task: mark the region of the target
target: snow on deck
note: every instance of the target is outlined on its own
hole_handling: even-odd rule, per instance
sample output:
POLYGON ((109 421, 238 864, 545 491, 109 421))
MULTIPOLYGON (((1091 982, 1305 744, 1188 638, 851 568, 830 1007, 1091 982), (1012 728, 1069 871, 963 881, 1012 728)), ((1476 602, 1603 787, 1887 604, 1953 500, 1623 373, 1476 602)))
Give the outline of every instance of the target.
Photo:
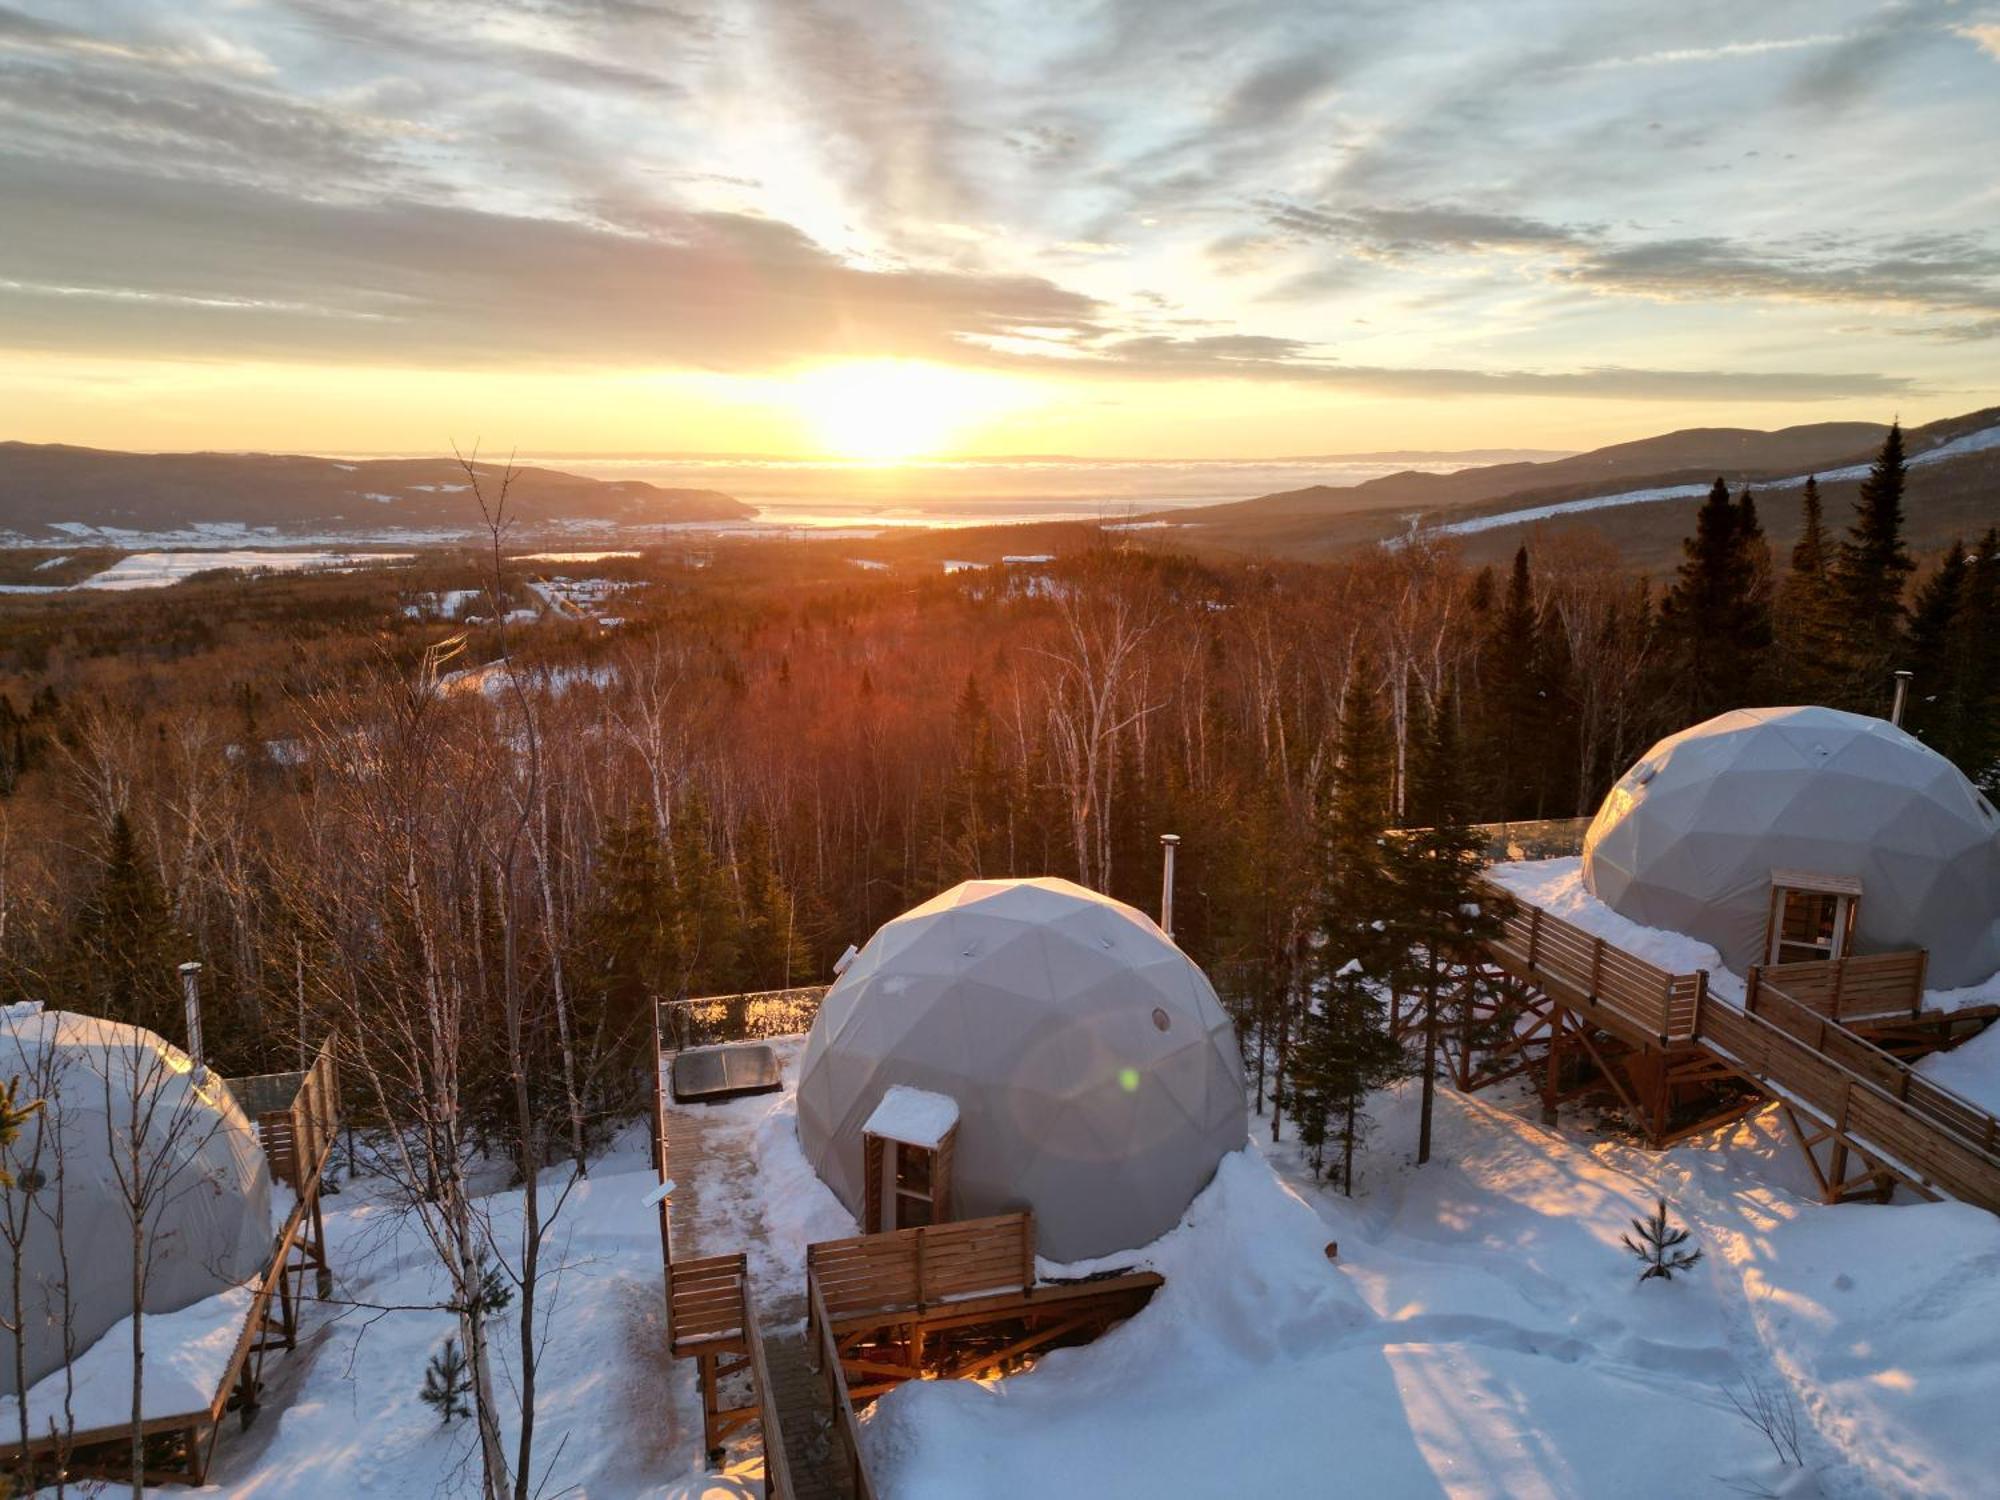
POLYGON ((959 1120, 958 1103, 949 1096, 902 1085, 891 1085, 863 1126, 863 1132, 919 1148, 936 1149, 959 1120))
MULTIPOLYGON (((206 1412, 217 1394, 254 1299, 255 1279, 173 1312, 146 1314, 143 1320, 143 1413, 146 1421, 206 1412)), ((129 1423, 132 1409, 132 1317, 117 1322, 70 1364, 68 1380, 59 1369, 30 1388, 28 1402, 30 1430, 38 1434, 54 1430, 80 1433, 129 1423)), ((0 1433, 18 1434, 20 1419, 18 1397, 0 1395, 0 1433)))
MULTIPOLYGON (((1486 876, 1524 902, 1537 906, 1634 956, 1677 975, 1708 969, 1710 993, 1740 1004, 1745 996, 1745 978, 1724 965, 1716 948, 1686 934, 1645 926, 1626 918, 1597 898, 1584 882, 1579 855, 1550 859, 1504 862, 1487 867, 1486 876)), ((1953 1011, 1978 1005, 2000 1004, 2000 971, 1977 984, 1955 989, 1931 989, 1924 992, 1923 1009, 1934 1011, 1953 1011)), ((1984 1101, 1990 1109, 2000 1104, 2000 1096, 1984 1101)))

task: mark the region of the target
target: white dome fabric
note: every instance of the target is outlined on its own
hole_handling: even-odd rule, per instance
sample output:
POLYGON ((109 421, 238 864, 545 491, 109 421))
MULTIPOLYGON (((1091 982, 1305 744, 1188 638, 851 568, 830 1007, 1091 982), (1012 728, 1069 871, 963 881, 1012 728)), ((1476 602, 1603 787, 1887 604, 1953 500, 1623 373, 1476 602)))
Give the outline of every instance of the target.
POLYGON ((1241 1061, 1233 1025, 1201 970, 1143 913, 1063 879, 967 881, 882 926, 822 1002, 803 1056, 798 1094, 799 1132, 806 1153, 842 1201, 864 1222, 861 1128, 892 1084, 948 1095, 961 1110, 952 1178, 959 1217, 976 1217, 1033 1207, 1041 1253, 1066 1262, 1146 1244, 1173 1226, 1227 1153, 1246 1144, 1248 1124, 1241 1061))
MULTIPOLYGON (((65 1315, 79 1353, 132 1313, 132 1223, 117 1171, 131 1178, 133 1123, 138 1122, 137 1172, 159 1185, 145 1221, 150 1259, 144 1311, 155 1314, 180 1310, 262 1272, 273 1248, 268 1165, 255 1131, 221 1079, 148 1030, 92 1017, 23 1005, 0 1010, 0 1079, 18 1076, 17 1099, 45 1101, 0 1158, 15 1180, 4 1205, 9 1223, 20 1226, 25 1371, 30 1385, 63 1366, 65 1315), (61 1207, 60 1244, 53 1219, 61 1207)), ((0 1236, 0 1315, 12 1320, 13 1244, 0 1236)), ((0 1331, 0 1395, 17 1395, 12 1336, 0 1331)))
POLYGON ((1762 962, 1774 868, 1859 878, 1862 884, 1854 951, 1929 950, 1928 984, 1935 989, 1973 984, 2000 969, 2000 814, 1949 761, 1885 720, 1819 707, 1790 707, 1729 712, 1660 741, 1611 789, 1587 833, 1582 864, 1585 881, 1597 897, 1631 920, 1691 935, 1713 944, 1733 970, 1762 962))

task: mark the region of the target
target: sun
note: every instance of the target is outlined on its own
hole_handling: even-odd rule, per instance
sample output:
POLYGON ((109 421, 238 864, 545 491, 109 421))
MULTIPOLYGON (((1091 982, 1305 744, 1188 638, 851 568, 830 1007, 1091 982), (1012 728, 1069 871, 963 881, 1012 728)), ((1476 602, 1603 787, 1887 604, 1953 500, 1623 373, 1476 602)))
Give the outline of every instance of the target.
POLYGON ((844 362, 816 367, 791 379, 788 399, 824 454, 868 463, 889 464, 939 454, 975 427, 1019 404, 1020 397, 1003 378, 927 362, 886 359, 844 362))

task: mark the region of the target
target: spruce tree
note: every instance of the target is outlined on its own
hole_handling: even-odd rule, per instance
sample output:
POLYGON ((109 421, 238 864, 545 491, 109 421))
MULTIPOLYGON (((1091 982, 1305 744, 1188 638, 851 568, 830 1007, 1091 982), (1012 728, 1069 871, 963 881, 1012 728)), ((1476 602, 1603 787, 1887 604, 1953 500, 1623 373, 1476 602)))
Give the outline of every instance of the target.
POLYGON ((456 1418, 469 1417, 473 1412, 468 1400, 473 1390, 469 1366, 460 1350, 456 1336, 448 1336, 443 1345, 427 1364, 419 1398, 436 1413, 441 1424, 448 1426, 456 1418))
POLYGON ((1802 498, 1800 533, 1792 549, 1789 568, 1776 593, 1774 623, 1779 659, 1777 696, 1788 701, 1807 704, 1827 703, 1837 689, 1838 675, 1833 666, 1834 630, 1830 551, 1824 529, 1823 508, 1816 477, 1807 478, 1802 498))
POLYGON ((1769 556, 1750 493, 1735 501, 1719 475, 1697 515, 1695 533, 1683 543, 1683 559, 1662 605, 1662 624, 1668 639, 1678 717, 1690 724, 1757 701, 1764 683, 1772 630, 1769 556))
POLYGON ((1389 844, 1396 913, 1392 934, 1411 967, 1423 1031, 1422 1098, 1418 1164, 1430 1159, 1435 1084, 1446 988, 1456 979, 1471 984, 1470 960, 1478 945, 1498 935, 1502 916, 1480 883, 1486 840, 1470 823, 1464 788, 1466 774, 1451 699, 1447 695, 1428 718, 1414 766, 1407 817, 1414 826, 1389 844))
POLYGON ((1963 541, 1955 540, 1935 572, 1918 588, 1911 607, 1906 660, 1914 677, 1903 726, 1949 757, 1955 757, 1961 736, 1965 707, 1956 669, 1959 662, 1951 648, 1960 612, 1965 605, 1971 566, 1963 541))
POLYGON ((1970 557, 1960 605, 1952 626, 1946 650, 1947 668, 1959 693, 1949 755, 1989 795, 2000 793, 2000 673, 1994 666, 2000 659, 2000 530, 1989 528, 1970 557))
POLYGON ((1638 1238, 1628 1235, 1621 1236, 1623 1245, 1642 1262, 1644 1268, 1638 1277, 1641 1283, 1651 1279, 1671 1281, 1674 1275, 1690 1270, 1703 1259, 1701 1249, 1685 1250, 1678 1248, 1688 1241, 1690 1234, 1687 1228, 1669 1225, 1666 1205, 1663 1198, 1657 1200, 1655 1213, 1647 1219, 1634 1219, 1630 1221, 1638 1238))
POLYGON ((77 917, 72 961, 80 988, 94 1013, 172 1035, 179 1012, 174 946, 166 901, 158 880, 140 848, 128 816, 122 810, 114 815, 106 836, 99 877, 77 917))
POLYGON ((1544 666, 1528 551, 1524 545, 1517 550, 1502 599, 1488 614, 1488 626, 1480 653, 1479 672, 1484 709, 1482 716, 1483 764, 1489 776, 1489 804, 1495 817, 1511 819, 1542 815, 1538 792, 1546 747, 1541 741, 1552 716, 1542 670, 1544 666))
POLYGON ((1340 1142, 1342 1191, 1352 1193, 1355 1150, 1366 1135, 1366 1095, 1402 1074, 1402 1050, 1391 1029, 1383 988, 1392 980, 1394 892, 1390 882, 1384 836, 1390 813, 1392 767, 1388 729, 1364 665, 1351 674, 1341 713, 1339 761, 1321 802, 1319 822, 1320 898, 1304 1009, 1292 1065, 1294 1114, 1317 1171, 1323 1166, 1325 1145, 1340 1142))
POLYGON ((1891 690, 1890 674, 1904 643, 1905 610, 1904 591, 1914 566, 1903 539, 1906 464, 1900 424, 1893 424, 1860 490, 1847 534, 1840 544, 1833 574, 1837 621, 1836 641, 1842 706, 1880 714, 1891 690))

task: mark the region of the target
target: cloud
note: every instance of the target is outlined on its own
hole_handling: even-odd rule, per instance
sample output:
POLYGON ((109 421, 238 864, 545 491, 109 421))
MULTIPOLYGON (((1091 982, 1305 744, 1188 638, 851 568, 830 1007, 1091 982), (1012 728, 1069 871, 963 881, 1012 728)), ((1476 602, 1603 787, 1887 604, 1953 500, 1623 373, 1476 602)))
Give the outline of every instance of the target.
POLYGON ((747 370, 800 359, 856 354, 952 357, 968 337, 1054 329, 1077 335, 1097 333, 1098 303, 1040 278, 854 269, 781 222, 734 214, 659 213, 649 234, 404 200, 311 204, 232 184, 164 183, 112 171, 53 170, 0 157, 0 193, 19 217, 0 247, 0 277, 20 288, 66 288, 66 295, 0 288, 11 344, 134 354, 205 353, 431 364, 455 361, 576 362, 747 370))
POLYGON ((1701 237, 1596 247, 1557 274, 1564 279, 1599 291, 1677 301, 1716 301, 1746 298, 1897 306, 1928 311, 2000 312, 2000 253, 1970 234, 1931 234, 1852 243, 1828 242, 1814 252, 1781 255, 1759 252, 1720 238, 1701 237))
POLYGON ((1081 364, 1103 373, 1178 378, 1253 378, 1387 395, 1431 398, 1524 395, 1636 400, 1780 401, 1805 402, 1908 394, 1915 384, 1906 378, 1867 373, 1645 369, 1604 365, 1570 370, 1419 368, 1352 365, 1339 362, 1318 346, 1290 338, 1219 335, 1181 338, 1155 335, 1104 340, 1088 360, 1064 362, 1069 370, 1081 364))
POLYGON ((1954 34, 1973 42, 1977 47, 1995 60, 2000 62, 2000 22, 1986 22, 1962 25, 1952 28, 1954 34))
POLYGON ((1543 249, 1572 246, 1590 237, 1591 230, 1554 224, 1508 212, 1483 211, 1441 204, 1369 205, 1338 211, 1276 201, 1267 204, 1270 223, 1279 230, 1307 239, 1332 241, 1372 256, 1387 259, 1402 259, 1424 254, 1501 249, 1543 249))

